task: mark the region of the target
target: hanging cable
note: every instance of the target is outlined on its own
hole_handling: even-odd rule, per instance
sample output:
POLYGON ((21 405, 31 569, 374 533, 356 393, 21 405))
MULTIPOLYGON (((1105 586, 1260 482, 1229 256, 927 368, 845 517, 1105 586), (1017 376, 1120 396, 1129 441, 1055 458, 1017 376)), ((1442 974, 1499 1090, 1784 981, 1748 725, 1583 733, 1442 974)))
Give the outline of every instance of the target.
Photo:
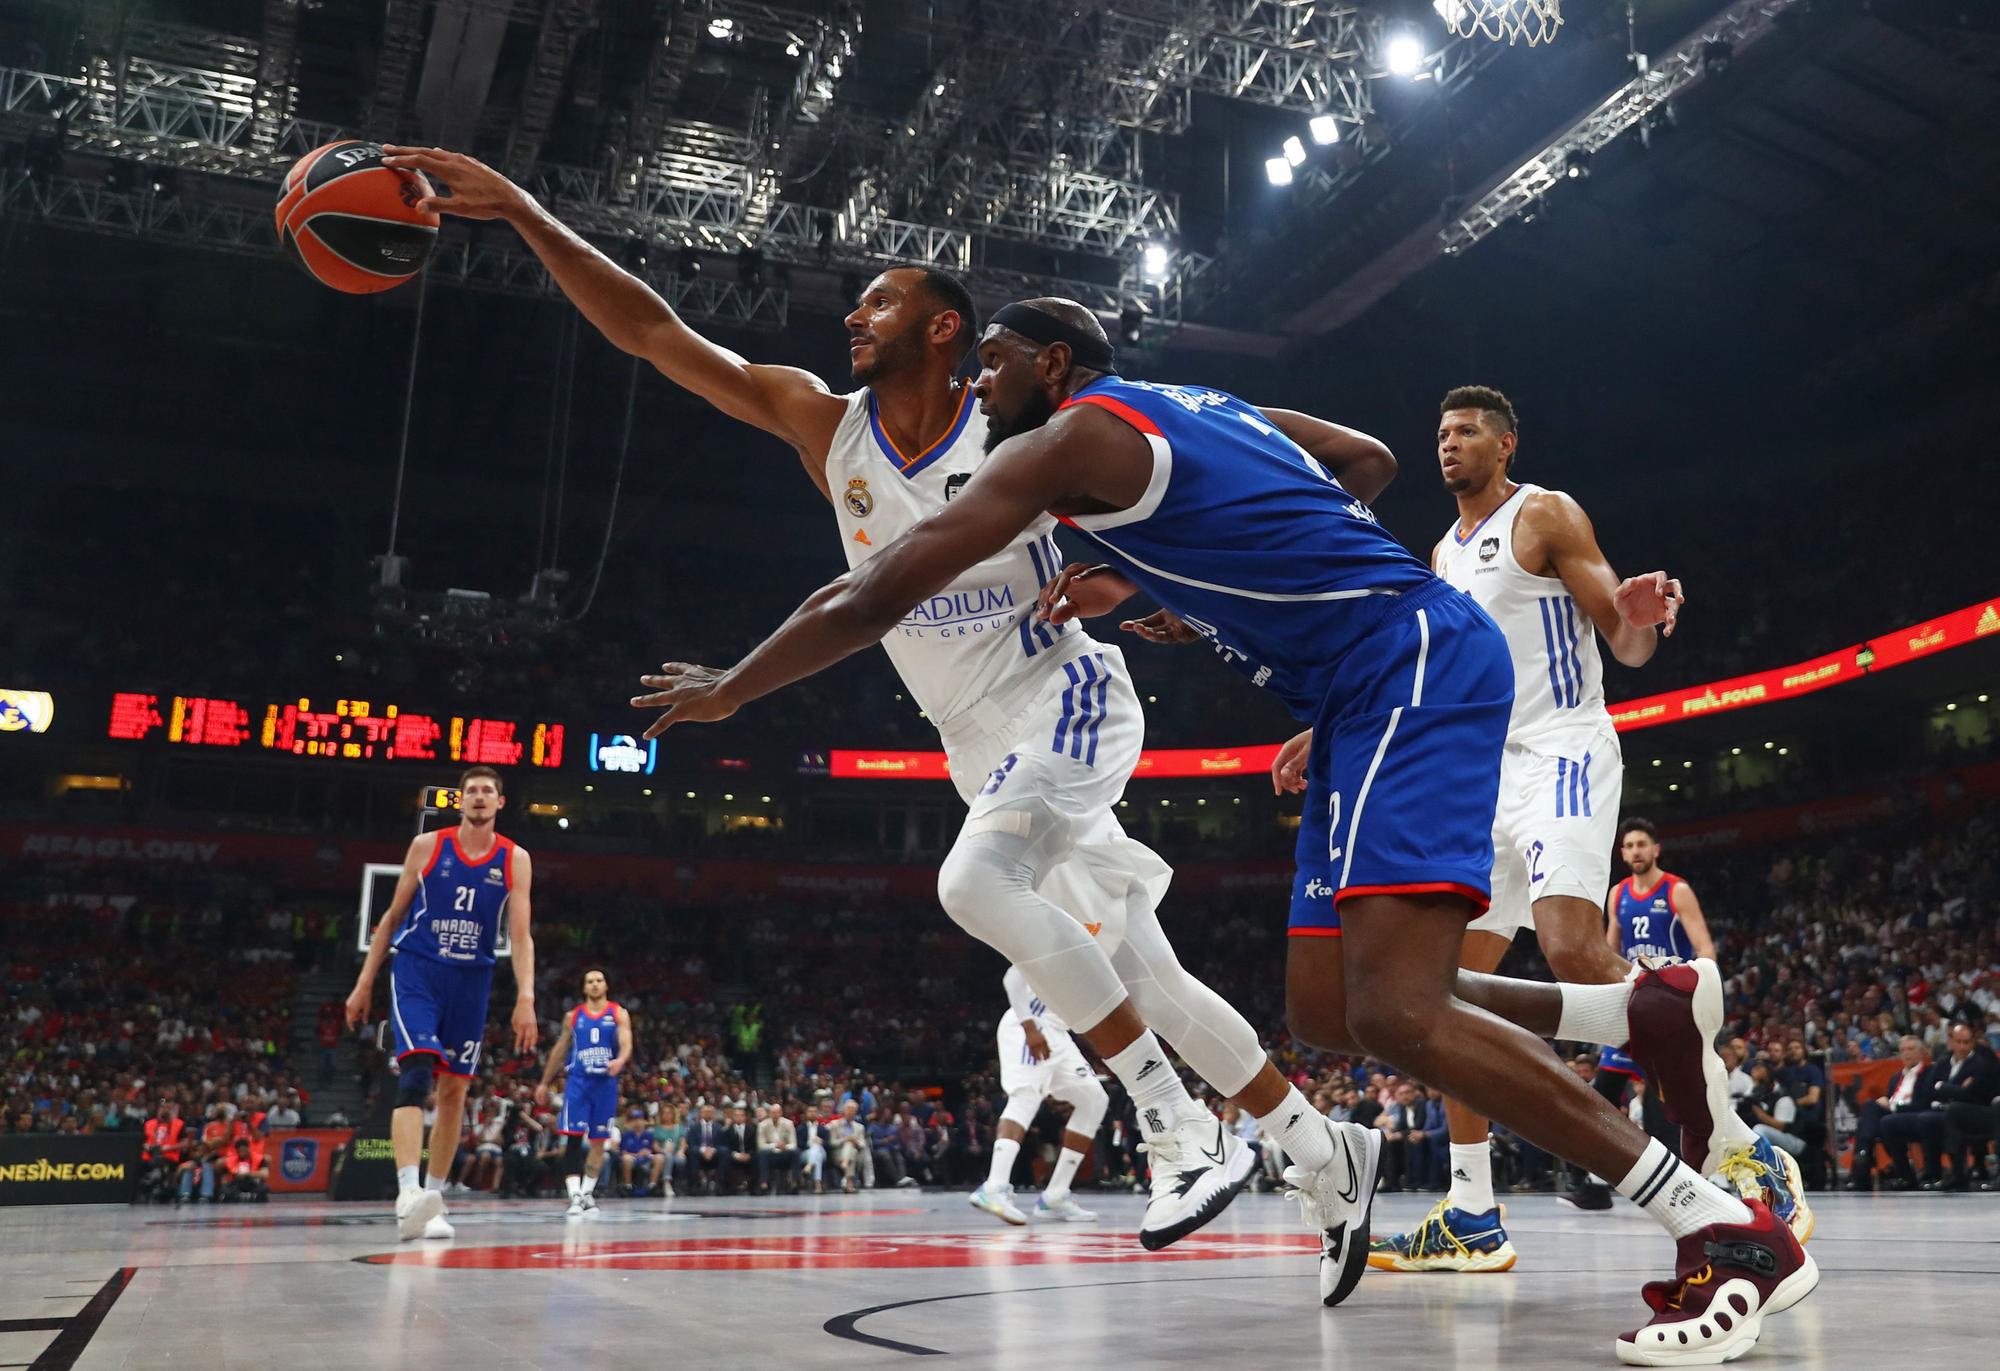
POLYGON ((403 412, 397 464, 392 500, 392 511, 386 557, 394 558, 398 537, 416 380, 428 279, 428 275, 420 273, 403 412))
POLYGON ((569 622, 580 622, 592 607, 600 586, 613 536, 622 486, 622 481, 634 422, 637 384, 640 372, 640 359, 634 356, 630 362, 624 418, 602 543, 589 588, 581 606, 569 622))
POLYGON ((562 406, 562 425, 561 442, 557 458, 550 565, 559 569, 561 562, 561 544, 566 487, 567 465, 570 448, 570 432, 574 398, 574 382, 579 341, 580 312, 571 311, 562 406))

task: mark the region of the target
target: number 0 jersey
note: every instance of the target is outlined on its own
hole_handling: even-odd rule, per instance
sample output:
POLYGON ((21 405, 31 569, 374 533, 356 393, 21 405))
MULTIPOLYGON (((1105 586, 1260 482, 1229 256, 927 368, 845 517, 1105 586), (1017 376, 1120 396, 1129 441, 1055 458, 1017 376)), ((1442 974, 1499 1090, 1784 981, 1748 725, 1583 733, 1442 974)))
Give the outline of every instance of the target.
POLYGON ((455 828, 441 830, 431 860, 422 874, 409 911, 391 946, 399 956, 416 955, 453 965, 492 967, 500 927, 511 892, 511 860, 516 844, 497 833, 491 851, 478 863, 467 860, 457 842, 455 828))
POLYGON ((1219 390, 1106 378, 1084 387, 1064 406, 1097 405, 1143 434, 1153 451, 1153 475, 1139 503, 1124 511, 1066 518, 1148 593, 1175 612, 1257 685, 1271 687, 1301 720, 1317 720, 1336 687, 1343 658, 1377 626, 1402 594, 1439 584, 1428 568, 1381 528, 1370 510, 1252 406, 1219 390))
POLYGON ((1689 961, 1695 956, 1692 941, 1672 905, 1672 891, 1681 878, 1661 870, 1656 885, 1644 892, 1637 891, 1635 877, 1629 877, 1616 887, 1614 908, 1622 954, 1628 959, 1641 956, 1689 961))
POLYGON ((587 1002, 577 1005, 571 1015, 572 1037, 570 1059, 566 1067, 569 1078, 607 1076, 608 1063, 616 1056, 618 1046, 617 1003, 608 1001, 601 1013, 593 1015, 589 1010, 587 1002))

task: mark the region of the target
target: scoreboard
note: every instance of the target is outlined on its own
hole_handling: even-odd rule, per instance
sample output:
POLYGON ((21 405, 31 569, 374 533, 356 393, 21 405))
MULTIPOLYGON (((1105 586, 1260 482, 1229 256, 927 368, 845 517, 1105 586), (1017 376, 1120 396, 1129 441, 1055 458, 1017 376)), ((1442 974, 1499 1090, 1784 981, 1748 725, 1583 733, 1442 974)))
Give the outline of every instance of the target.
POLYGON ((278 702, 121 691, 113 696, 106 728, 110 739, 139 742, 152 741, 176 746, 276 753, 327 761, 376 762, 419 761, 555 769, 563 764, 565 725, 554 721, 429 713, 398 704, 342 698, 316 704, 308 697, 278 702))

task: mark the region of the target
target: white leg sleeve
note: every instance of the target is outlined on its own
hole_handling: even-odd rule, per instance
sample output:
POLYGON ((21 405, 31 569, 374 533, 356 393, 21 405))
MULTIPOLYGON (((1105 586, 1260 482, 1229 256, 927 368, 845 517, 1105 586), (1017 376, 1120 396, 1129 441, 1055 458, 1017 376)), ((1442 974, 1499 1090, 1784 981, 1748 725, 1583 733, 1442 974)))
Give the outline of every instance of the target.
POLYGON ((1102 1123, 1108 1106, 1108 1094, 1094 1079, 1088 1083, 1090 1088, 1068 1092, 1067 1097, 1072 1105, 1072 1110, 1064 1125, 1064 1131, 1093 1139, 1102 1123))
POLYGON ((1097 1025, 1127 997, 1117 971, 1090 933, 1064 911, 1035 893, 1043 878, 1069 851, 1068 821, 1047 806, 1033 801, 1025 807, 992 812, 969 819, 940 869, 939 899, 954 922, 1001 954, 1026 975, 1036 992, 1063 1020, 1083 1031, 1097 1025))
POLYGON ((1126 896, 1127 926, 1123 942, 1111 960, 1142 1021, 1225 1099, 1243 1090, 1267 1061, 1256 1034, 1245 1018, 1212 990, 1184 970, 1170 946, 1156 912, 1143 891, 1135 890, 1126 896))
POLYGON ((1007 1103, 1000 1116, 1001 1121, 1011 1122, 1025 1130, 1031 1126, 1041 1107, 1044 1097, 1041 1093, 1034 1091, 1018 1091, 1009 1095, 1007 1103))

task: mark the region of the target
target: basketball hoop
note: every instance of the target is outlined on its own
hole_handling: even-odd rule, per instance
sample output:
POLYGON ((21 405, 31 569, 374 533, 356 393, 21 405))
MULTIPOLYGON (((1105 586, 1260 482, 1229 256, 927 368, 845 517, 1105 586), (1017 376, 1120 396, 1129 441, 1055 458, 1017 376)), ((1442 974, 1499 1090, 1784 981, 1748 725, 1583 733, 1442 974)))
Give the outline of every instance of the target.
POLYGON ((1454 35, 1465 37, 1479 34, 1495 41, 1505 39, 1510 45, 1521 41, 1531 46, 1552 40, 1562 23, 1559 0, 1433 0, 1433 6, 1454 35))

